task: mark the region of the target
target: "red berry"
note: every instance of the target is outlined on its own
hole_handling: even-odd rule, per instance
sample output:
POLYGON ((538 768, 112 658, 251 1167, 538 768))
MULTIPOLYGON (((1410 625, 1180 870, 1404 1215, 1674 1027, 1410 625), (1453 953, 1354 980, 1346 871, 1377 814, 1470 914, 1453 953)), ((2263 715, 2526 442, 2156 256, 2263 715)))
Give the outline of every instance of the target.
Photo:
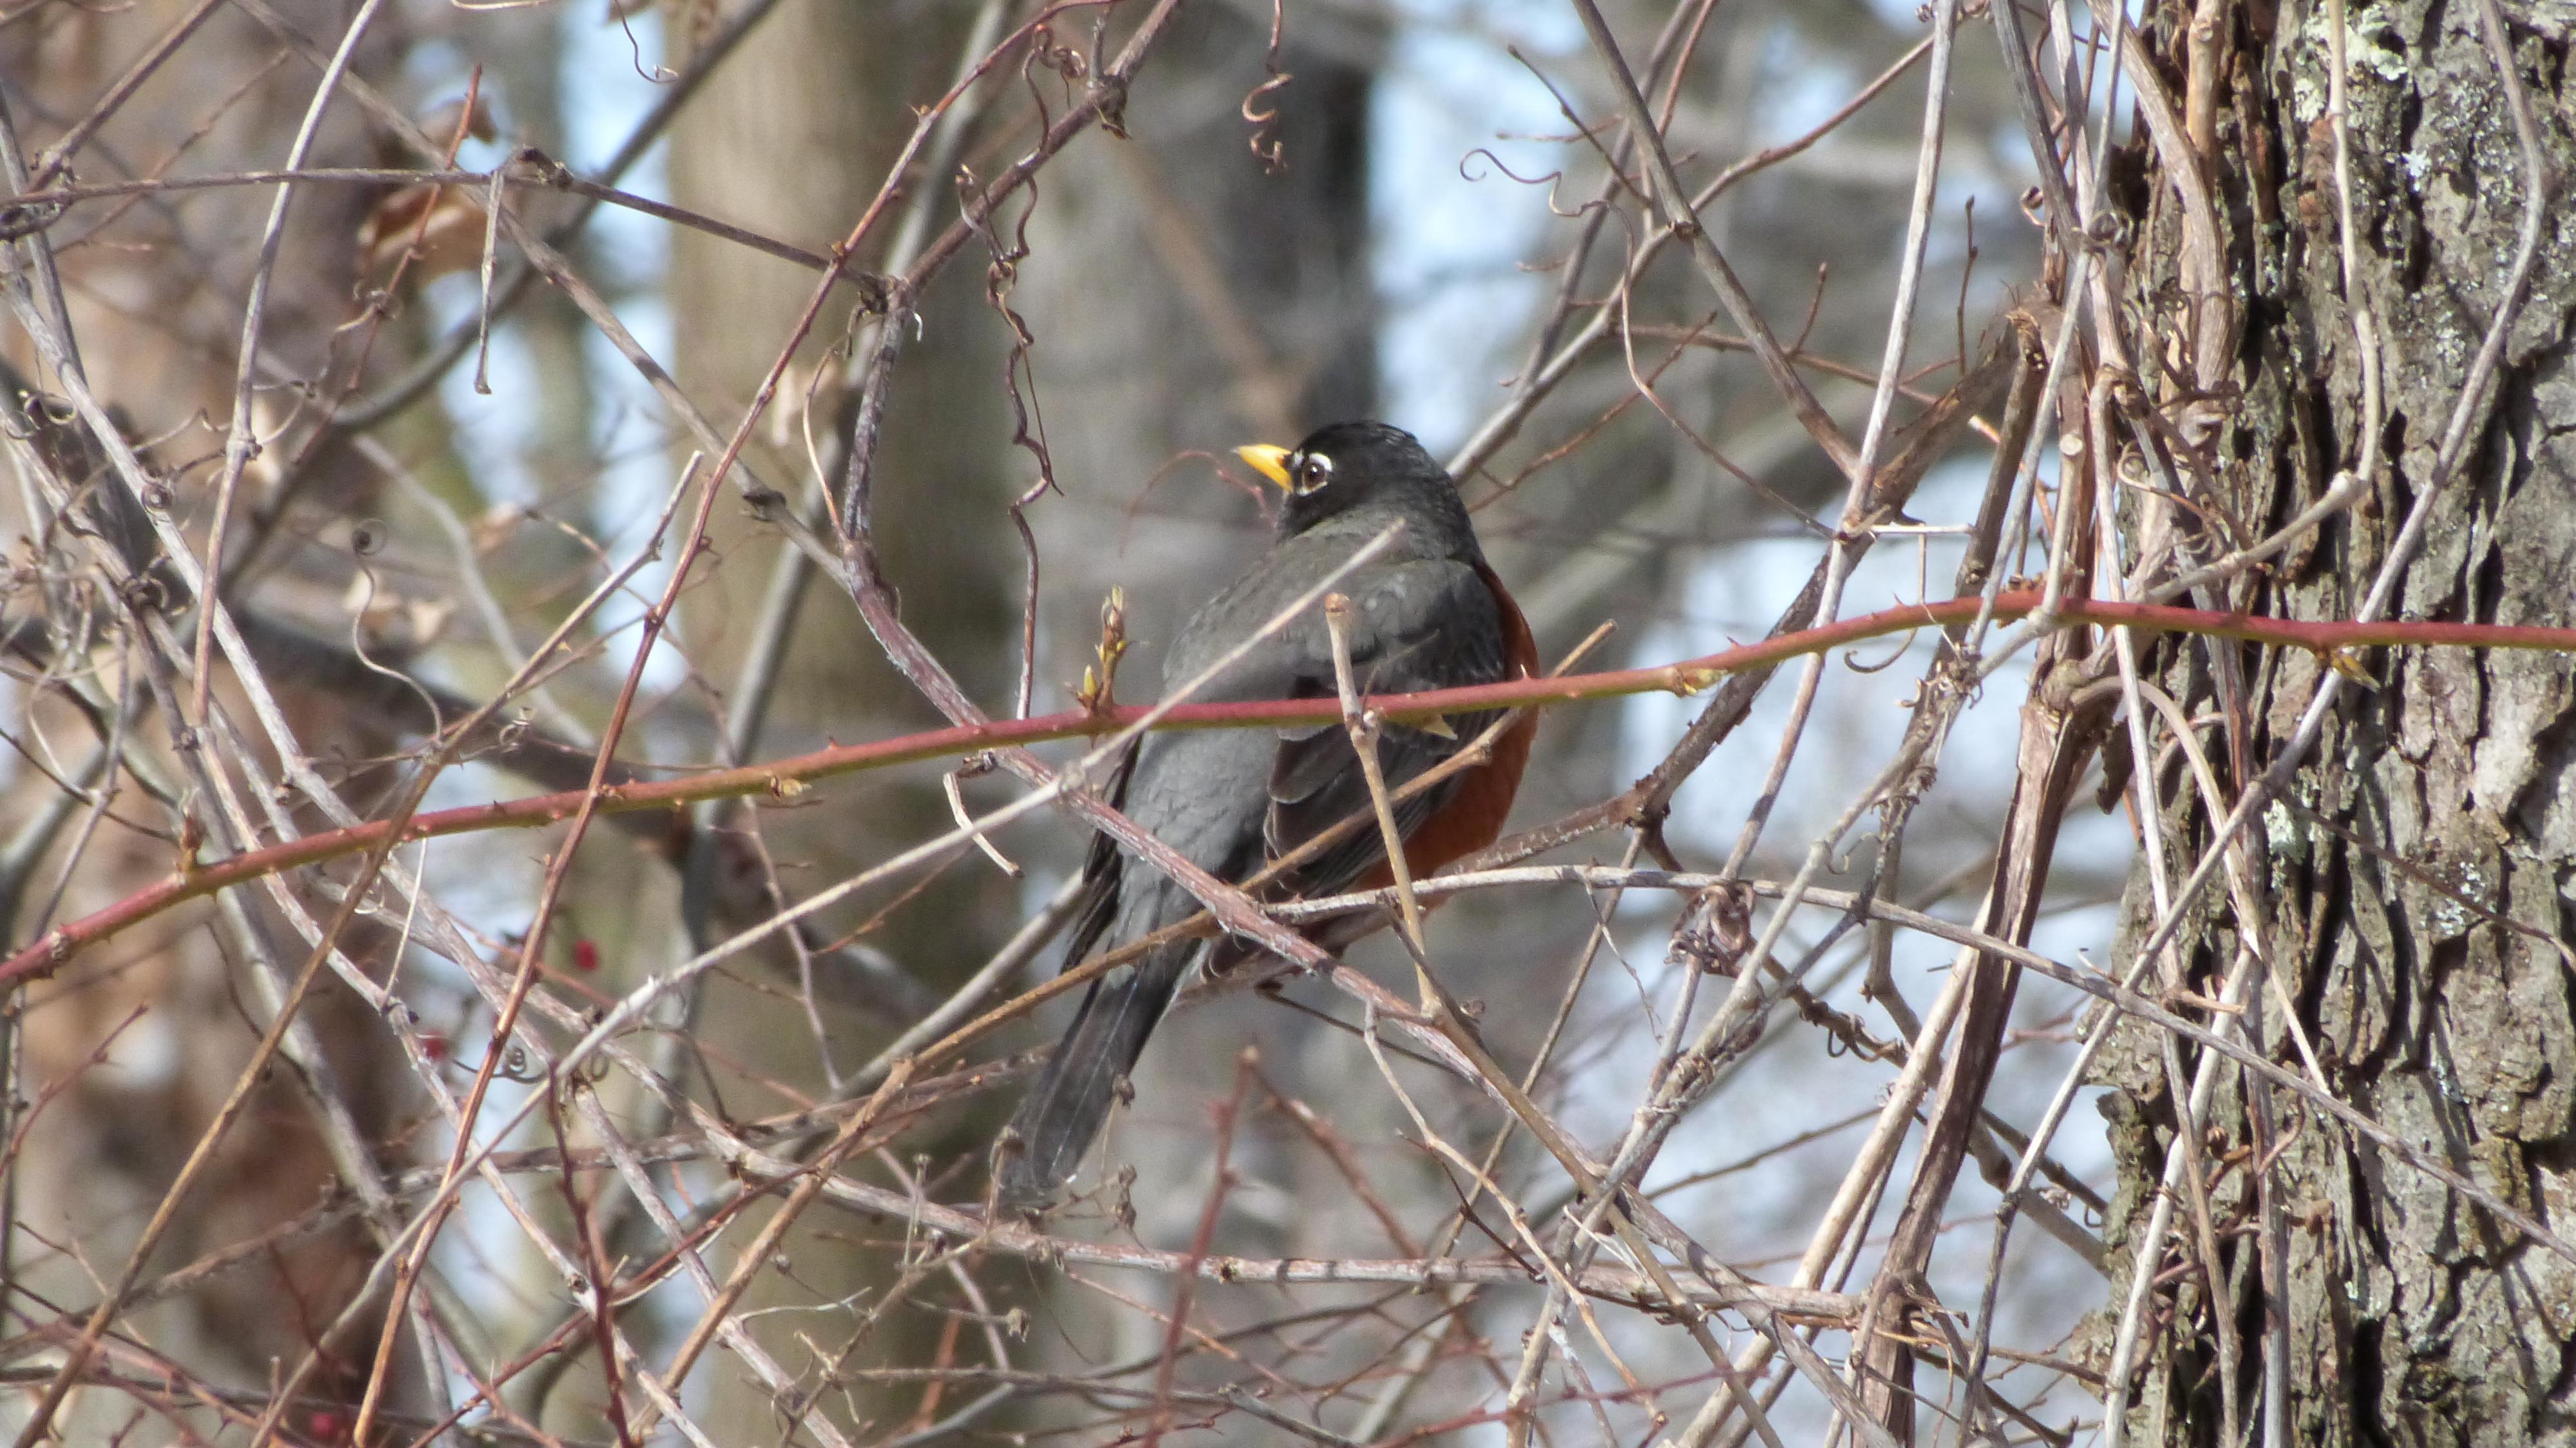
POLYGON ((595 942, 588 938, 577 938, 573 946, 573 958, 576 968, 585 972, 595 971, 599 964, 599 953, 595 942))

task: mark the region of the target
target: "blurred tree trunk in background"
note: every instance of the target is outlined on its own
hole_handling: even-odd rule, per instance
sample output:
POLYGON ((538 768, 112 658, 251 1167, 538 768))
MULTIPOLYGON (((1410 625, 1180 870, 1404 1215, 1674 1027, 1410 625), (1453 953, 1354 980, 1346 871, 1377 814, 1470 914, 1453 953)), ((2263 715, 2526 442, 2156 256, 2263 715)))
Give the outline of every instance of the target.
MULTIPOLYGON (((2243 949, 2260 952, 2297 1015, 2294 1032, 2268 990, 2247 999, 2266 1054, 2304 1076, 2303 1035, 2330 1089, 2435 1158, 2566 1234, 2576 1054, 2564 941, 2576 935, 2576 704, 2562 655, 2410 649, 2365 656, 2374 683, 2347 686, 2285 794, 2248 824, 2253 879, 2268 919, 2246 921, 2214 880, 2177 937, 2193 989, 2212 997, 2243 949)), ((2344 520, 2208 603, 2309 620, 2353 617, 2420 495, 2438 485, 2423 543, 2391 601, 2391 617, 2567 625, 2576 561, 2576 398, 2567 302, 2576 289, 2564 200, 2536 200, 2477 5, 2408 2, 2356 10, 2349 34, 2351 241, 2386 391, 2380 468, 2344 520), (2439 478, 2435 454, 2501 300, 2526 207, 2548 205, 2538 264, 2491 389, 2474 400, 2457 469, 2439 478)), ((2176 1274, 2150 1293, 2128 1427, 2148 1443, 2219 1444, 2234 1404, 2257 1402, 2259 1363, 2280 1361, 2287 1443, 2504 1445, 2563 1440, 2576 1426, 2569 1357, 2576 1266, 2277 1090, 2253 1114, 2232 1084, 2203 1121, 2212 1161, 2244 1149, 2282 1155, 2261 1198, 2231 1169, 2210 1189, 2224 1273, 2215 1305, 2197 1274, 2176 1274), (2238 1360, 2222 1362, 2212 1306, 2236 1327, 2238 1360)), ((2242 543, 2282 527, 2370 451, 2356 308, 2344 303, 2325 7, 2220 6, 2216 146, 2207 159, 2227 226, 2229 275, 2247 303, 2235 420, 2211 442, 2204 520, 2242 543)), ((2111 1222, 2113 1321, 2129 1299, 2148 1218, 2178 1184, 2167 1172, 2178 1118, 2149 1028, 2130 1023, 2101 1071, 2124 1186, 2111 1222)), ((2286 743, 2323 677, 2323 661, 2292 650, 2252 652, 2241 698, 2199 663, 2169 670, 2167 685, 2194 716, 2243 710, 2261 750, 2212 762, 2228 789, 2244 786, 2286 743)), ((2129 259, 2132 305, 2170 312, 2181 289, 2172 176, 2139 140, 2146 210, 2129 259)), ((2516 28, 2509 38, 2550 165, 2571 167, 2564 19, 2549 35, 2516 28)), ((2170 758, 2157 763, 2176 880, 2211 847, 2214 822, 2186 767, 2170 758)), ((2195 1256, 2187 1197, 2145 1265, 2161 1272, 2195 1256)), ((2155 916, 2142 866, 2131 887, 2122 955, 2134 955, 2155 916)), ((2190 22, 2157 28, 2179 77, 2190 22)))
MULTIPOLYGON (((914 113, 948 89, 978 5, 854 6, 826 0, 785 0, 731 56, 673 126, 670 171, 675 202, 819 250, 838 244, 866 208, 913 126, 914 113)), ((984 303, 973 244, 921 304, 921 337, 905 341, 876 468, 879 548, 909 624, 991 714, 1009 715, 1018 652, 1021 558, 1004 508, 1032 474, 1026 454, 1015 450, 1001 383, 1006 334, 984 303)), ((816 963, 823 1040, 810 1027, 793 955, 777 948, 706 989, 697 1018, 714 1063, 716 1102, 738 1119, 794 1108, 825 1093, 824 1050, 845 1071, 863 1064, 891 1033, 883 1016, 850 1009, 847 988, 816 963)), ((679 380, 725 426, 742 414, 812 290, 814 274, 695 232, 675 231, 669 286, 679 380)), ((836 588, 810 579, 754 758, 945 723, 893 668, 836 588)), ((804 1218, 782 1247, 794 1270, 766 1275, 744 1305, 782 1359, 802 1359, 795 1333, 836 1346, 855 1330, 905 1361, 932 1361, 943 1318, 879 1302, 895 1263, 847 1245, 871 1228, 829 1211, 804 1218), (873 1319, 761 1314, 762 1308, 838 1301, 873 1319)), ((758 833, 791 901, 950 826, 934 766, 828 785, 790 810, 764 811, 758 833)), ((964 855, 861 940, 938 998, 973 972, 1020 923, 1022 892, 979 855, 964 855)), ((708 685, 732 698, 786 546, 730 499, 716 508, 710 564, 682 613, 685 647, 708 685)), ((800 421, 835 468, 842 358, 824 350, 843 341, 857 291, 843 287, 827 306, 746 456, 767 479, 800 498, 812 472, 800 421), (824 375, 810 419, 803 391, 819 366, 824 375)), ((709 1361, 712 1403, 702 1420, 759 1437, 779 1411, 728 1352, 709 1361)), ((987 176, 1026 138, 1024 93, 1005 77, 964 158, 987 176)), ((919 1387, 836 1386, 817 1407, 888 1428, 922 1401, 919 1387)), ((935 1163, 979 1159, 995 1119, 969 1112, 925 1151, 935 1163)), ((935 235, 958 211, 952 177, 913 175, 895 212, 924 195, 935 235)), ((670 13, 670 65, 685 65, 713 8, 670 13)), ((881 894, 826 920, 827 940, 894 902, 881 894)), ((890 216, 853 266, 878 268, 897 228, 890 216)), ((756 1207, 728 1231, 732 1243, 748 1242, 768 1213, 756 1207)), ((726 850, 732 868, 746 867, 738 834, 726 850)))
MULTIPOLYGON (((230 929, 215 909, 191 908, 21 996, 23 1048, 11 1087, 25 1098, 59 1084, 9 1184, 19 1230, 8 1241, 19 1313, 33 1300, 82 1303, 122 1269, 141 1229, 240 1073, 272 1010, 252 957, 292 974, 304 943, 247 892, 247 935, 230 929)), ((275 193, 259 187, 148 198, 52 232, 85 376, 173 488, 173 514, 199 538, 211 516, 251 266, 275 193)), ((266 309, 255 416, 268 451, 244 474, 230 543, 236 560, 266 514, 283 521, 263 553, 261 607, 307 630, 347 638, 348 529, 333 520, 364 514, 381 481, 338 448, 304 454, 315 416, 303 401, 348 382, 357 232, 371 194, 346 186, 302 188, 290 208, 266 309)), ((108 182, 175 170, 232 171, 279 167, 313 94, 318 70, 243 12, 219 8, 69 161, 81 182, 108 182)), ((305 1356, 363 1280, 375 1246, 354 1222, 264 1249, 132 1321, 167 1358, 223 1387, 256 1391, 305 1356)), ((162 1271, 260 1237, 339 1188, 305 1074, 273 1067, 151 1260, 162 1271)), ((24 149, 40 157, 192 6, 155 1, 134 6, 39 6, 0 32, 0 82, 24 149)), ((172 873, 171 841, 124 828, 121 817, 176 831, 175 818, 123 773, 104 782, 116 803, 58 905, 45 913, 62 860, 52 851, 34 861, 6 928, 10 946, 172 873)), ((303 1016, 329 1084, 367 1145, 395 1141, 415 1105, 367 1007, 326 975, 303 1016)), ((74 763, 97 748, 88 724, 64 704, 75 687, 112 715, 121 678, 147 702, 143 659, 110 606, 95 608, 91 656, 58 657, 17 717, 74 763)), ((398 745, 395 732, 331 691, 281 678, 278 695, 301 742, 322 761, 372 760, 398 745)), ((380 1324, 364 1319, 327 1345, 333 1361, 311 1384, 317 1423, 360 1388, 380 1324)), ((344 99, 320 127, 310 165, 366 165, 374 158, 369 129, 344 99)), ((129 1403, 75 1397, 55 1424, 65 1441, 102 1442, 128 1422, 129 1403)), ((352 75, 378 80, 398 71, 408 43, 404 19, 387 10, 358 51, 352 75)), ((346 22, 343 7, 284 0, 275 9, 327 53, 346 22)), ((11 367, 40 393, 60 386, 14 321, 0 328, 11 367)), ((19 761, 6 811, 14 832, 58 786, 19 761)), ((407 1339, 392 1384, 396 1406, 420 1405, 420 1358, 407 1339)), ((165 761, 167 715, 143 702, 131 727, 165 761)), ((363 928, 348 936, 349 953, 381 977, 385 937, 363 928)), ((21 511, 33 490, 10 489, 10 527, 35 536, 45 522, 21 511)), ((118 490, 93 452, 87 482, 118 490)), ((375 780, 361 775, 351 788, 361 809, 375 780)), ((31 638, 13 617, 12 645, 31 638)))

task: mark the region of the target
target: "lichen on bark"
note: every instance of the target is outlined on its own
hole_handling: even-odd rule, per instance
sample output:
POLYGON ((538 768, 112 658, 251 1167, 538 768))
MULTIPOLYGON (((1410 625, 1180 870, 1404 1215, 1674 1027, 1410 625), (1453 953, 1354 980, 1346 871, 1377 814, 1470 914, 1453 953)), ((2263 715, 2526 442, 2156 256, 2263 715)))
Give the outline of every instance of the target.
MULTIPOLYGON (((2576 1055, 2569 987, 2576 889, 2576 700, 2563 656, 2410 651, 2373 654, 2370 685, 2348 688, 2282 800, 2254 820, 2261 919, 2245 921, 2218 884, 2176 937, 2194 989, 2213 994, 2244 930, 2266 955, 2271 982, 2252 1015, 2264 1049, 2512 1204, 2568 1232, 2576 1055)), ((2481 38, 2479 6, 2414 1, 2351 7, 2347 28, 2352 244, 2386 387, 2380 465, 2360 503, 2229 594, 2226 603, 2301 619, 2351 616, 2423 491, 2442 487, 2395 604, 2400 617, 2564 624, 2576 571, 2576 377, 2569 371, 2576 228, 2555 209, 2493 383, 2471 402, 2469 442, 2446 486, 2434 474, 2441 437, 2500 304, 2530 192, 2505 88, 2481 38)), ((2223 1164, 2217 1272, 2198 1273, 2184 1214, 2151 1260, 2160 1272, 2126 1430, 2134 1442, 2217 1443, 2222 1393, 2207 1274, 2238 1331, 2237 1396, 2260 1403, 2268 1331, 2286 1326, 2288 1442, 2513 1445, 2576 1435, 2576 1269, 2424 1175, 2270 1090, 2280 1134, 2259 1177, 2280 1217, 2282 1296, 2267 1293, 2250 1102, 2230 1088, 2203 1121, 2209 1161, 2223 1164)), ((2228 419, 2192 478, 2207 524, 2246 542, 2285 525, 2365 454, 2362 355, 2345 295, 2330 95, 2328 7, 2220 6, 2233 75, 2209 165, 2244 319, 2228 419)), ((2133 1022, 2099 1066, 2123 1187, 2106 1230, 2116 1266, 2105 1324, 2120 1311, 2179 1120, 2155 1041, 2133 1022)), ((2168 644, 2155 656, 2165 687, 2216 726, 2202 737, 2231 792, 2274 762, 2323 676, 2315 658, 2244 653, 2243 757, 2231 757, 2228 691, 2202 651, 2168 644)), ((2510 5, 2509 43, 2553 166, 2571 168, 2567 40, 2510 5)), ((2149 308, 2177 285, 2170 181, 2143 140, 2133 161, 2150 177, 2126 272, 2131 300, 2149 308)), ((2187 771, 2168 758, 2156 777, 2177 877, 2210 848, 2214 822, 2187 771)), ((2142 887, 2123 907, 2122 968, 2154 924, 2142 887)))

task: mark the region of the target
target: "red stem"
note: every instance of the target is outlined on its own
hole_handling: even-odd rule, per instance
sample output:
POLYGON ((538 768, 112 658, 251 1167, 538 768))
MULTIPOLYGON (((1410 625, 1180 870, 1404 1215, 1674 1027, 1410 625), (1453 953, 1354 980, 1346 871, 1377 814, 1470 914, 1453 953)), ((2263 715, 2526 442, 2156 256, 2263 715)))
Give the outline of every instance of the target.
MULTIPOLYGON (((1974 620, 1981 600, 1970 597, 1891 609, 1673 664, 1374 698, 1368 704, 1394 720, 1666 690, 1695 693, 1727 674, 1888 634, 1974 620)), ((830 776, 995 748, 1103 734, 1133 723, 1148 711, 1140 705, 1093 713, 1078 711, 940 729, 662 781, 607 787, 596 795, 598 812, 638 811, 766 792, 784 798, 830 776)), ((2409 621, 2377 622, 2297 621, 2155 605, 2066 598, 2058 611, 2063 621, 2218 636, 2326 654, 2374 646, 2510 648, 2576 653, 2576 628, 2409 621)), ((175 875, 81 919, 64 923, 0 963, 0 993, 49 975, 77 952, 178 904, 273 873, 380 846, 393 826, 381 820, 249 851, 175 875)), ((403 841, 503 828, 530 828, 558 822, 580 812, 586 791, 571 791, 415 815, 402 830, 403 841)), ((1180 705, 1157 723, 1158 729, 1215 728, 1337 721, 1342 711, 1334 698, 1180 705)), ((1995 617, 2015 619, 2038 610, 2038 591, 2014 591, 1997 597, 1995 617)))

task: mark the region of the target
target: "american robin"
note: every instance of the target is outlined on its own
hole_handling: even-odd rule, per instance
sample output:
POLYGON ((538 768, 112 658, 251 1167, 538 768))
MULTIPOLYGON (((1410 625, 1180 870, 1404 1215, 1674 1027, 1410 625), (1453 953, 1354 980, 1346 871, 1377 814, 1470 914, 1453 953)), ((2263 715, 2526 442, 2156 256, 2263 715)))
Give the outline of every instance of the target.
MULTIPOLYGON (((1378 422, 1324 426, 1293 450, 1255 445, 1237 453, 1284 493, 1273 546, 1248 572, 1201 607, 1174 639, 1165 662, 1165 684, 1194 677, 1316 586, 1394 521, 1405 525, 1391 547, 1334 585, 1349 598, 1353 681, 1364 694, 1389 694, 1496 682, 1537 671, 1535 642, 1521 613, 1483 556, 1453 480, 1410 434, 1378 422)), ((1374 807, 1347 730, 1334 723, 1261 729, 1169 732, 1148 736, 1113 801, 1140 826, 1218 878, 1239 882, 1328 828, 1374 807)), ((1166 944, 1096 982, 1012 1122, 1022 1148, 1003 1165, 1003 1200, 1022 1209, 1050 1202, 1083 1156, 1185 973, 1202 956, 1212 970, 1239 962, 1249 948, 1223 940, 1166 944)), ((1411 873, 1418 877, 1491 842, 1499 832, 1525 767, 1536 715, 1526 714, 1496 742, 1487 761, 1393 807, 1411 873)), ((1102 838, 1085 862, 1085 892, 1066 954, 1067 967, 1186 919, 1199 905, 1178 883, 1102 838)), ((1196 697, 1206 702, 1335 696, 1338 682, 1326 623, 1314 609, 1263 641, 1196 697)), ((1383 885, 1390 878, 1378 828, 1356 828, 1275 883, 1280 892, 1312 896, 1383 885)), ((1476 739, 1493 714, 1385 727, 1377 747, 1390 792, 1476 739)))

